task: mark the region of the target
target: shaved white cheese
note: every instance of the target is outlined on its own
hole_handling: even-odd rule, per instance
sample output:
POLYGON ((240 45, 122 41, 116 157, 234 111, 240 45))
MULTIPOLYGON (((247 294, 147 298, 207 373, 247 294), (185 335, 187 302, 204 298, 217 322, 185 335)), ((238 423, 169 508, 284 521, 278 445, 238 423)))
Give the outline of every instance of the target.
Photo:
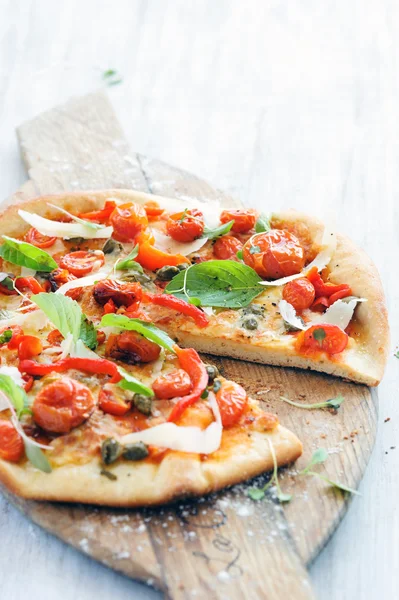
POLYGON ((184 211, 186 209, 197 209, 203 213, 205 225, 209 228, 212 229, 220 225, 220 216, 221 208, 219 200, 210 200, 206 202, 195 199, 197 198, 186 197, 178 199, 174 198, 168 198, 156 197, 156 200, 163 209, 170 213, 176 213, 184 211))
POLYGON ((16 385, 20 387, 23 387, 25 382, 22 378, 20 371, 16 367, 12 366, 7 366, 5 365, 0 367, 0 374, 10 376, 13 380, 16 385))
POLYGON ((11 421, 17 431, 21 436, 26 443, 39 447, 39 448, 52 450, 54 449, 50 446, 38 443, 38 442, 26 435, 20 422, 17 417, 14 406, 13 405, 4 392, 0 390, 0 412, 6 410, 10 410, 12 414, 11 421))
POLYGON ((50 220, 35 214, 23 210, 19 210, 18 213, 22 219, 36 229, 43 235, 54 236, 66 239, 81 237, 85 239, 110 238, 113 232, 113 227, 103 227, 100 229, 94 229, 85 225, 76 222, 68 223, 64 223, 50 220))
POLYGON ((36 270, 28 268, 29 267, 24 267, 21 267, 21 277, 31 277, 35 276, 36 272, 36 270))
POLYGON ((155 377, 162 371, 165 360, 165 350, 163 347, 157 360, 153 362, 152 367, 152 376, 155 377))
POLYGON ((122 443, 130 443, 141 442, 178 451, 191 453, 206 454, 211 454, 219 449, 221 443, 223 426, 222 428, 220 411, 214 394, 210 392, 208 398, 209 403, 214 414, 215 420, 204 430, 194 426, 186 427, 182 427, 172 423, 164 423, 139 432, 131 433, 126 435, 121 438, 122 443))
POLYGON ((295 329, 301 330, 305 330, 306 326, 301 318, 297 316, 296 312, 293 306, 285 300, 281 300, 278 305, 279 311, 284 321, 289 325, 295 329))
POLYGON ((99 356, 93 351, 86 346, 81 339, 78 339, 76 343, 73 346, 71 350, 70 355, 72 357, 84 358, 99 359, 99 356))
POLYGON ((362 298, 356 298, 346 302, 340 299, 333 303, 324 314, 316 315, 312 316, 312 321, 311 325, 318 324, 326 324, 335 325, 344 330, 347 328, 352 318, 358 302, 367 301, 362 298))
POLYGON ((42 311, 37 310, 24 313, 20 313, 15 311, 11 317, 6 319, 1 319, 0 323, 2 328, 7 327, 14 325, 19 325, 24 328, 25 327, 30 327, 36 331, 44 328, 48 324, 48 320, 45 314, 42 311))
POLYGON ((216 314, 216 312, 214 308, 212 307, 201 307, 202 311, 208 316, 212 316, 216 314))
POLYGON ((301 272, 296 274, 279 279, 270 281, 260 281, 259 284, 267 286, 277 286, 284 285, 291 281, 304 276, 310 271, 310 269, 316 266, 319 272, 329 264, 336 249, 337 240, 335 233, 326 227, 325 226, 321 243, 321 249, 319 253, 312 262, 303 268, 301 272))
POLYGON ((62 285, 55 293, 65 295, 66 292, 72 289, 83 287, 87 287, 93 285, 98 281, 108 278, 110 274, 109 272, 104 272, 98 271, 98 272, 87 276, 70 281, 62 285))
POLYGON ((205 245, 208 240, 207 238, 200 238, 195 240, 191 242, 184 243, 175 241, 175 240, 156 229, 153 229, 152 232, 154 236, 155 240, 154 247, 164 252, 171 254, 179 254, 186 256, 192 253, 196 252, 205 245))

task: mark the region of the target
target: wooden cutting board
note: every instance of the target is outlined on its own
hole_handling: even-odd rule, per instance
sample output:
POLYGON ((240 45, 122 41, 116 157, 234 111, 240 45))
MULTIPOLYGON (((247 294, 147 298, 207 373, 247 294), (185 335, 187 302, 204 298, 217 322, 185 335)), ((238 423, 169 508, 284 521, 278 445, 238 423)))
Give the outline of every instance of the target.
MULTIPOLYGON (((247 483, 209 497, 152 510, 127 510, 23 501, 2 489, 11 502, 38 524, 81 551, 128 576, 159 588, 170 598, 241 599, 245 598, 275 600, 283 598, 310 599, 314 595, 305 569, 326 543, 345 513, 350 499, 315 478, 297 476, 294 467, 280 471, 282 489, 294 495, 293 501, 282 506, 269 497, 257 503, 246 496, 247 483)), ((110 187, 133 188, 169 196, 199 198, 204 201, 217 198, 229 205, 239 204, 201 179, 181 170, 131 152, 108 100, 102 92, 69 101, 18 127, 18 137, 30 180, 6 203, 21 201, 42 193, 110 187)), ((297 433, 304 443, 304 454, 295 467, 303 468, 316 448, 323 447, 331 452, 328 461, 317 469, 330 478, 357 487, 367 465, 375 439, 377 416, 377 396, 366 387, 304 371, 262 366, 228 359, 212 358, 225 375, 242 383, 267 409, 277 413, 282 423, 297 433), (292 407, 278 400, 281 394, 310 403, 329 399, 342 392, 346 400, 336 415, 324 410, 308 411, 292 407)))

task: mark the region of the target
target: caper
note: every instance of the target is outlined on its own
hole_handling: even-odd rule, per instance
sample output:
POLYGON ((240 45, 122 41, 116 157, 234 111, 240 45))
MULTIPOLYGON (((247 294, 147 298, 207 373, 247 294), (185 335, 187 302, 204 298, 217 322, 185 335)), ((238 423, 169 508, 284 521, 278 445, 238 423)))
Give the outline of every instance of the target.
POLYGON ((136 461, 141 460, 145 458, 149 455, 148 447, 141 441, 136 443, 126 444, 123 449, 123 457, 127 460, 131 460, 136 461))
POLYGON ((263 305, 255 304, 251 304, 243 309, 242 312, 243 315, 247 315, 250 314, 262 316, 264 314, 264 310, 265 310, 263 305))
POLYGON ((151 282, 151 278, 147 275, 143 273, 135 272, 130 272, 123 275, 122 275, 121 279, 124 281, 129 281, 136 282, 140 283, 144 285, 150 282, 151 282))
POLYGON ((213 389, 214 393, 216 393, 221 389, 222 385, 221 381, 219 379, 215 379, 213 383, 213 389))
POLYGON ((256 318, 254 317, 246 317, 246 318, 242 320, 242 327, 249 330, 256 330, 258 327, 258 322, 256 318))
POLYGON ((141 394, 136 393, 133 398, 133 402, 138 411, 147 416, 151 414, 152 404, 151 398, 148 397, 141 394))
POLYGON ((108 438, 102 442, 101 449, 101 454, 103 463, 107 465, 111 464, 118 459, 122 452, 122 448, 118 441, 113 438, 108 438))
POLYGON ((120 253, 123 249, 123 248, 121 244, 112 238, 109 238, 105 243, 102 249, 103 253, 106 254, 110 254, 116 251, 117 249, 120 253))
POLYGON ((216 366, 209 364, 210 365, 206 365, 206 369, 208 376, 208 385, 212 383, 213 383, 214 379, 219 375, 219 372, 216 366))
POLYGON ((177 269, 178 267, 179 271, 183 271, 187 269, 189 266, 189 264, 187 263, 182 263, 178 265, 177 264, 177 269))
POLYGON ((169 265, 167 265, 163 267, 156 271, 156 275, 159 280, 164 281, 169 281, 171 280, 180 272, 178 267, 169 265))

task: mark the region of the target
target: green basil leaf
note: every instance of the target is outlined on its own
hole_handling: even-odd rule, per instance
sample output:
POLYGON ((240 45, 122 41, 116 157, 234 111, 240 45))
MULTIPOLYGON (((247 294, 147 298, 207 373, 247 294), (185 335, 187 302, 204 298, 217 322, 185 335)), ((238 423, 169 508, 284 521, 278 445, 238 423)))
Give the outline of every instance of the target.
POLYGON ((118 367, 118 371, 123 378, 118 384, 119 387, 150 397, 154 396, 154 392, 138 380, 122 367, 118 367))
POLYGON ((28 397, 24 389, 18 386, 14 381, 10 375, 0 374, 0 389, 8 398, 18 414, 25 408, 29 405, 28 397))
POLYGON ((12 337, 12 333, 13 333, 11 329, 7 329, 0 334, 0 345, 8 343, 11 339, 12 337))
POLYGON ((201 238, 215 239, 228 233, 231 229, 234 223, 234 220, 232 220, 228 222, 219 226, 219 227, 212 229, 205 227, 202 236, 201 234, 201 238))
POLYGON ((61 294, 49 293, 41 293, 31 296, 31 300, 44 312, 55 328, 60 331, 64 338, 71 333, 75 342, 79 339, 82 321, 82 312, 77 302, 68 297, 61 294))
POLYGON ((154 342, 160 346, 170 351, 174 352, 175 342, 163 331, 152 324, 135 318, 131 319, 124 315, 119 315, 110 313, 103 316, 100 325, 101 327, 112 326, 127 330, 135 331, 141 334, 146 338, 154 342))
POLYGON ((46 473, 51 473, 52 469, 47 457, 44 453, 37 445, 31 444, 28 440, 24 438, 25 453, 30 462, 38 469, 46 473))
POLYGON ((98 344, 97 339, 97 330, 93 323, 84 315, 82 313, 81 318, 81 322, 79 334, 79 337, 88 348, 92 350, 96 349, 98 344))
POLYGON ((14 286, 12 278, 6 273, 0 273, 0 284, 9 290, 13 290, 14 288, 14 286))
POLYGON ((181 272, 166 286, 165 292, 186 300, 192 297, 200 300, 202 306, 233 308, 241 308, 247 306, 256 297, 264 291, 264 287, 258 283, 262 280, 252 268, 244 264, 228 260, 215 260, 196 264, 181 272))
POLYGON ((243 252, 244 251, 240 250, 238 251, 237 251, 236 255, 239 260, 243 260, 243 252))
POLYGON ((58 266, 54 259, 45 251, 33 245, 26 242, 17 240, 13 238, 2 235, 5 242, 4 244, 0 246, 0 256, 5 260, 13 264, 33 269, 37 271, 50 272, 57 268, 58 266))
POLYGON ((115 264, 115 270, 123 270, 132 269, 138 272, 143 273, 143 269, 141 265, 134 260, 137 256, 139 251, 139 246, 137 243, 136 245, 126 258, 119 261, 115 264))
POLYGON ((269 218, 263 214, 261 214, 258 218, 255 225, 255 232, 258 233, 268 232, 271 228, 269 218))

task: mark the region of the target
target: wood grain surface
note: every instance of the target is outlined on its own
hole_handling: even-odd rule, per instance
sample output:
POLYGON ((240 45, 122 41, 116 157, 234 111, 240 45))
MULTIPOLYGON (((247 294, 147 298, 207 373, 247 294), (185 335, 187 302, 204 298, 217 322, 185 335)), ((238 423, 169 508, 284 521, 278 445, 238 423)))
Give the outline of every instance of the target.
MULTIPOLYGON (((242 598, 249 593, 251 598, 277 599, 282 597, 309 598, 313 596, 303 565, 314 558, 333 531, 346 510, 348 499, 314 478, 297 476, 294 467, 282 473, 282 486, 295 497, 284 509, 270 498, 255 503, 246 496, 246 484, 205 499, 151 511, 123 511, 27 502, 8 496, 30 518, 74 546, 115 569, 160 588, 173 598, 190 598, 193 590, 210 598, 242 598)), ((96 187, 133 187, 172 196, 200 198, 205 201, 217 197, 224 201, 224 195, 197 178, 179 170, 130 152, 119 125, 104 93, 98 93, 73 100, 22 125, 18 130, 23 157, 31 180, 14 200, 66 189, 88 189, 96 187)), ((238 380, 269 409, 277 412, 282 423, 296 431, 306 446, 299 467, 307 462, 317 446, 329 448, 330 456, 322 472, 353 487, 357 486, 368 461, 375 438, 376 406, 367 388, 309 372, 268 367, 220 358, 214 359, 226 376, 238 380), (342 393, 347 400, 337 414, 321 411, 305 411, 280 403, 280 394, 297 399, 299 389, 303 400, 308 402, 321 401, 342 393)))

